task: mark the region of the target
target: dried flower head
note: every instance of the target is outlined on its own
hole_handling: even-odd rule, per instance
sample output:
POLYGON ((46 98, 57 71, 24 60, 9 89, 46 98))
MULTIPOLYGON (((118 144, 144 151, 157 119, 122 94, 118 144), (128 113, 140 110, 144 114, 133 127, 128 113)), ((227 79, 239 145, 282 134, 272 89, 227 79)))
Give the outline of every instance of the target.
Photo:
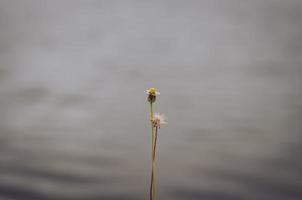
POLYGON ((168 123, 164 120, 166 120, 166 118, 164 114, 156 113, 155 113, 153 117, 153 126, 159 128, 160 128, 160 125, 168 123))
POLYGON ((161 94, 155 89, 157 88, 151 87, 153 88, 148 88, 150 89, 146 90, 147 95, 148 93, 148 101, 151 103, 155 102, 156 98, 156 95, 161 94))

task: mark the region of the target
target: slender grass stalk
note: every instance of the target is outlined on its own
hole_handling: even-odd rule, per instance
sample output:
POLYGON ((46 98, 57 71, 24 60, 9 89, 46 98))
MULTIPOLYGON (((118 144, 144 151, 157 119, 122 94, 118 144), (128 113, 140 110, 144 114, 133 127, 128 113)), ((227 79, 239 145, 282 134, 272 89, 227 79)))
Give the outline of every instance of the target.
POLYGON ((153 156, 153 163, 152 161, 153 167, 152 166, 153 171, 152 169, 153 173, 153 194, 154 200, 156 199, 156 149, 157 139, 157 135, 158 127, 155 128, 154 137, 154 141, 153 156))
POLYGON ((150 192, 150 200, 154 200, 155 198, 155 187, 154 183, 155 179, 154 174, 154 169, 155 165, 154 160, 154 138, 155 138, 154 134, 154 130, 153 119, 154 115, 153 108, 153 102, 150 102, 150 116, 151 132, 151 140, 152 138, 151 147, 151 154, 152 168, 151 175, 150 192))
POLYGON ((153 200, 153 179, 154 175, 153 174, 153 169, 151 173, 151 178, 150 189, 149 193, 150 197, 150 200, 153 200))
POLYGON ((153 108, 153 104, 154 103, 150 102, 150 117, 151 133, 152 140, 151 145, 151 158, 153 158, 154 140, 154 130, 153 121, 154 115, 153 108))
POLYGON ((156 198, 156 150, 158 134, 158 126, 155 126, 154 128, 154 123, 152 122, 152 155, 152 169, 151 176, 150 193, 150 200, 155 200, 156 198))
POLYGON ((156 150, 157 138, 158 133, 157 135, 158 129, 158 127, 155 127, 155 131, 154 142, 153 155, 153 159, 155 163, 156 154, 156 150))

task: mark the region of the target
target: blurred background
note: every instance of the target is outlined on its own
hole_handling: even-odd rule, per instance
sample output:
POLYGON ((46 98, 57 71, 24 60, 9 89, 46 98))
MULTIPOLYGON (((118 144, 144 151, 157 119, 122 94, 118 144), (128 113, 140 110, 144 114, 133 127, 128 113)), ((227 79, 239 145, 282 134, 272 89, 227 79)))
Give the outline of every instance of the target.
POLYGON ((302 0, 194 1, 132 1, 0 0, 0 200, 131 200, 148 199, 151 164, 150 152, 149 107, 144 90, 152 86, 157 87, 161 93, 154 108, 168 116, 168 124, 160 129, 159 136, 157 165, 158 199, 173 200, 201 199, 208 200, 295 200, 302 199, 302 47, 302 0))

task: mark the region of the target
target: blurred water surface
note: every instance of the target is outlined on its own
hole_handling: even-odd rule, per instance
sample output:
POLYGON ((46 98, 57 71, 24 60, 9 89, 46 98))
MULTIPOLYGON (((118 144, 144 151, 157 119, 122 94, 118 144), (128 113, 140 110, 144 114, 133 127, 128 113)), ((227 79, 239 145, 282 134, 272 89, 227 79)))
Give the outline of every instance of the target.
POLYGON ((151 86, 157 86, 161 92, 155 108, 168 115, 168 124, 160 130, 158 149, 158 199, 261 200, 302 200, 302 135, 302 0, 196 1, 43 1, 0 0, 0 200, 122 200, 147 199, 150 173, 150 135, 148 119, 148 106, 144 90, 151 86))

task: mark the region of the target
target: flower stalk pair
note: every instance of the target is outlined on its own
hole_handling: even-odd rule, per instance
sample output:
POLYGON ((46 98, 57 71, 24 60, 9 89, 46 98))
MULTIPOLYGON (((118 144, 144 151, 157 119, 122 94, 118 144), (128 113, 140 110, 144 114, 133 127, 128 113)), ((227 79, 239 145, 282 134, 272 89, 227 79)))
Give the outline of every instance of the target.
POLYGON ((155 160, 156 162, 156 149, 157 139, 158 129, 160 129, 160 125, 166 123, 164 115, 157 113, 154 114, 153 105, 154 104, 156 100, 156 96, 160 94, 156 89, 157 88, 150 88, 145 92, 149 95, 147 99, 150 104, 150 115, 151 135, 151 140, 152 138, 151 145, 151 154, 152 164, 151 175, 150 192, 149 190, 150 196, 150 200, 155 200, 156 198, 156 182, 155 177, 156 179, 155 173, 155 169, 156 165, 155 160))

